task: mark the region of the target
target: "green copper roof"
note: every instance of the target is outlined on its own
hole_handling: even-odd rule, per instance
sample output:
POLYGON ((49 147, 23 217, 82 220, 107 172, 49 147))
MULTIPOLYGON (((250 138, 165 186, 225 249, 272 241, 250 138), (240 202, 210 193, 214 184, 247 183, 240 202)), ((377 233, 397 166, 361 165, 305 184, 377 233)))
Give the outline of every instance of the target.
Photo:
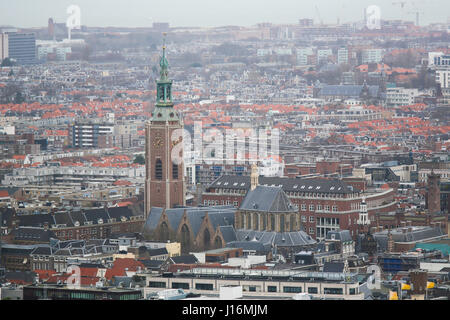
POLYGON ((152 121, 180 121, 179 116, 177 111, 173 107, 164 107, 157 105, 156 106, 152 115, 152 121))
POLYGON ((172 80, 169 80, 168 75, 168 69, 169 65, 166 56, 165 51, 166 47, 164 38, 163 52, 162 56, 160 60, 160 79, 157 80, 156 105, 152 115, 152 121, 179 121, 180 119, 178 113, 174 110, 173 106, 172 97, 172 80))
POLYGON ((164 82, 168 80, 168 69, 169 65, 165 55, 165 48, 166 50, 165 42, 165 38, 164 36, 163 53, 163 54, 160 60, 160 68, 161 66, 160 75, 160 81, 164 82))

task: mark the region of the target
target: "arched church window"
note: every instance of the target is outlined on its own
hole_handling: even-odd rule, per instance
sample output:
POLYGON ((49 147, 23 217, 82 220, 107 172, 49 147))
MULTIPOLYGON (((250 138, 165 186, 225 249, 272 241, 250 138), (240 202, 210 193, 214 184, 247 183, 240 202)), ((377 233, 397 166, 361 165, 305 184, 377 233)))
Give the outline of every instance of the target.
POLYGON ((155 165, 155 179, 160 180, 162 180, 163 171, 162 167, 162 163, 161 159, 157 159, 155 165))
POLYGON ((172 173, 173 179, 178 179, 178 165, 174 163, 173 162, 172 169, 172 173))

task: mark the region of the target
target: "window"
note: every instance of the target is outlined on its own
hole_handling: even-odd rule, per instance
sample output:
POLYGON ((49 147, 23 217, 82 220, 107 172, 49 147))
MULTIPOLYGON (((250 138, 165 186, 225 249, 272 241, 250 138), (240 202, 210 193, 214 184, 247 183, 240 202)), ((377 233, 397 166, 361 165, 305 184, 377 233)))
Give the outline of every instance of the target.
POLYGON ((355 295, 356 293, 356 288, 350 288, 349 291, 350 296, 351 295, 355 295))
POLYGON ((325 211, 328 212, 330 211, 330 206, 328 205, 325 206, 325 211))
POLYGON ((309 234, 314 234, 314 229, 313 228, 309 228, 309 234))
POLYGON ((302 288, 300 287, 294 287, 288 286, 284 286, 283 288, 283 292, 286 293, 300 293, 302 292, 302 288))
POLYGON ((314 211, 315 207, 314 204, 310 204, 309 207, 309 211, 314 211))
POLYGON ((256 286, 249 286, 249 292, 256 292, 256 286))
POLYGON ((179 289, 177 288, 185 289, 189 289, 189 283, 183 283, 177 282, 173 282, 172 285, 172 289, 179 289))
POLYGON ((163 172, 162 166, 162 162, 161 159, 157 159, 156 161, 155 168, 155 179, 160 180, 162 180, 163 172))
POLYGON ((165 282, 151 281, 149 283, 149 287, 156 288, 166 288, 166 284, 165 282))
POLYGON ((317 209, 318 211, 322 210, 322 205, 320 204, 317 205, 317 209))
POLYGON ((275 286, 268 286, 267 289, 268 292, 277 292, 277 287, 275 286))
POLYGON ((318 292, 318 288, 316 287, 308 287, 308 293, 311 294, 317 294, 318 292))
POLYGON ((172 173, 173 179, 178 179, 178 165, 174 163, 173 162, 172 169, 172 173))
POLYGON ((196 283, 195 288, 197 290, 213 290, 213 284, 205 283, 196 283))
POLYGON ((343 289, 341 288, 324 288, 324 294, 328 294, 341 295, 343 294, 343 289))
POLYGON ((301 204, 301 209, 302 211, 306 211, 306 204, 301 204))
POLYGON ((314 216, 310 216, 309 218, 309 222, 313 223, 314 221, 314 216))
POLYGON ((333 207, 332 205, 332 210, 333 212, 337 212, 337 207, 335 204, 333 207))

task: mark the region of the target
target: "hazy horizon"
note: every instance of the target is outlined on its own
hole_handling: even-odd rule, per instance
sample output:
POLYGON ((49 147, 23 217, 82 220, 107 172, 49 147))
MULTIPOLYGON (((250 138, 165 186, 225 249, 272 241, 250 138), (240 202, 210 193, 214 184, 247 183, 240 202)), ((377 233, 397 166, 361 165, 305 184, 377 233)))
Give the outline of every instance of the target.
POLYGON ((171 27, 215 27, 229 25, 250 26, 263 22, 269 22, 277 24, 294 24, 303 18, 312 18, 317 25, 322 19, 324 23, 336 23, 339 17, 340 23, 355 22, 363 19, 364 8, 371 5, 378 5, 381 9, 381 19, 387 20, 396 19, 415 21, 416 17, 415 12, 420 11, 420 25, 439 22, 443 23, 447 22, 450 16, 450 0, 435 0, 407 1, 403 9, 399 4, 393 5, 398 0, 316 0, 312 1, 300 0, 201 0, 166 0, 162 1, 148 0, 46 0, 15 0, 8 2, 4 1, 0 2, 0 25, 8 25, 19 28, 45 27, 50 16, 58 23, 65 22, 69 15, 65 12, 68 6, 74 4, 79 6, 81 10, 81 24, 92 27, 151 27, 153 22, 169 22, 171 27))

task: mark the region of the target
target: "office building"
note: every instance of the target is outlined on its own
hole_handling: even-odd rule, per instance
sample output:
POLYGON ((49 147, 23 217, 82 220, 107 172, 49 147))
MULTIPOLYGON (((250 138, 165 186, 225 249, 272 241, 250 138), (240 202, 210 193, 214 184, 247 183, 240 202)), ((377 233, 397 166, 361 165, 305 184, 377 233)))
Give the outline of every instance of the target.
POLYGON ((3 35, 3 39, 7 38, 7 40, 3 40, 3 46, 7 44, 8 50, 8 57, 15 60, 19 64, 31 64, 36 63, 36 41, 34 33, 24 33, 12 32, 8 32, 3 35))

